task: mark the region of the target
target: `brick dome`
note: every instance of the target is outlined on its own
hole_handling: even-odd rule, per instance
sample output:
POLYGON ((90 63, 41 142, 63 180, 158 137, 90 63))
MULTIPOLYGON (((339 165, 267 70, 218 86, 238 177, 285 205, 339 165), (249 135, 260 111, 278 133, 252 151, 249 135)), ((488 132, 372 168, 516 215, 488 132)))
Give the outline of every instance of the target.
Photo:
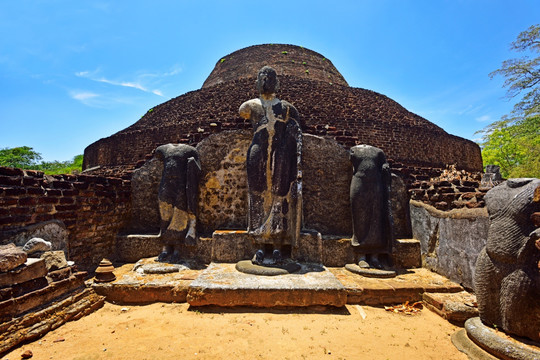
POLYGON ((317 52, 301 47, 293 45, 277 44, 268 44, 251 46, 234 52, 221 58, 216 64, 214 69, 205 81, 202 87, 206 88, 221 83, 240 79, 256 77, 259 70, 266 65, 273 67, 279 76, 284 75, 289 75, 301 78, 348 86, 344 78, 334 66, 332 62, 317 52))
POLYGON ((244 101, 257 97, 254 81, 258 71, 263 65, 270 65, 277 70, 281 85, 278 97, 293 104, 299 111, 304 132, 334 139, 346 148, 358 144, 369 144, 383 149, 390 161, 407 166, 432 167, 440 168, 453 163, 457 168, 472 171, 482 171, 482 160, 479 146, 472 141, 448 134, 441 128, 427 120, 407 110, 396 102, 384 95, 365 89, 349 87, 343 77, 328 59, 313 51, 298 46, 269 44, 247 47, 220 58, 201 89, 186 93, 156 106, 131 126, 108 137, 99 140, 87 147, 84 154, 84 169, 100 166, 102 173, 110 170, 109 174, 134 167, 136 163, 145 159, 157 146, 168 143, 186 143, 194 145, 211 134, 220 131, 251 128, 251 124, 239 116, 238 108, 244 101))

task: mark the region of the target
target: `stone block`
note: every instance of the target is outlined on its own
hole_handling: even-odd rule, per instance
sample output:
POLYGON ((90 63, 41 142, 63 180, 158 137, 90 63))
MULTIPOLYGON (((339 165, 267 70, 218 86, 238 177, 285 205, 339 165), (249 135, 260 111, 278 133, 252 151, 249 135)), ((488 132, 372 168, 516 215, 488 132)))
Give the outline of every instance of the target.
POLYGON ((116 238, 116 260, 123 262, 135 262, 143 258, 151 257, 159 255, 162 249, 163 245, 160 239, 159 235, 118 235, 116 238))
POLYGON ((243 260, 251 259, 256 250, 255 245, 254 247, 252 236, 244 230, 215 230, 212 236, 213 241, 212 248, 212 261, 230 263, 236 262, 243 260))
POLYGON ((220 264, 212 263, 190 285, 187 297, 188 303, 193 306, 203 306, 210 305, 228 307, 241 306, 264 307, 301 307, 322 305, 340 307, 345 305, 347 301, 347 293, 343 286, 330 271, 324 268, 324 271, 308 271, 274 277, 259 276, 242 273, 235 270, 234 264, 220 264))
POLYGON ((355 254, 351 244, 351 238, 335 237, 329 237, 325 236, 322 240, 322 262, 325 266, 334 267, 341 267, 349 263, 355 263, 355 254))
POLYGON ((45 276, 47 273, 47 269, 45 265, 45 261, 42 259, 32 258, 28 258, 24 265, 5 273, 0 273, 0 287, 4 287, 22 283, 28 281, 45 276))
POLYGON ((422 266, 421 257, 421 250, 420 241, 415 239, 397 239, 394 243, 392 251, 392 258, 395 266, 399 268, 418 268, 422 266))
POLYGON ((322 237, 320 233, 316 231, 307 231, 301 233, 296 247, 292 249, 292 258, 296 260, 301 262, 305 262, 322 263, 322 237))
POLYGON ((17 247, 13 244, 6 245, 0 245, 0 273, 6 272, 15 268, 22 264, 24 264, 27 258, 27 254, 21 249, 17 247))
POLYGON ((62 269, 68 266, 64 251, 60 250, 56 251, 46 251, 39 257, 44 260, 48 271, 53 271, 57 270, 62 269))

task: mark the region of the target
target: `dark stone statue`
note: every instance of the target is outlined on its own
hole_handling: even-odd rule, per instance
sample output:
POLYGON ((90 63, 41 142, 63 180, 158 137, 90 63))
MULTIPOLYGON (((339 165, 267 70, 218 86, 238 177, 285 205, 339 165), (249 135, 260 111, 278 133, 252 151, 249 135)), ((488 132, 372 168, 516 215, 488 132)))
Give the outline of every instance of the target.
POLYGON ((486 194, 485 199, 491 222, 486 246, 481 252, 477 260, 474 282, 480 316, 483 323, 489 326, 495 325, 506 332, 534 340, 540 342, 540 271, 539 267, 540 255, 539 243, 540 233, 539 225, 533 222, 534 214, 540 211, 540 179, 511 179, 495 187, 486 194))
MULTIPOLYGON (((248 204, 248 233, 255 235, 256 243, 272 245, 278 252, 285 244, 294 246, 300 232, 302 218, 301 178, 300 163, 301 157, 302 135, 298 120, 298 112, 290 103, 278 99, 275 94, 279 87, 276 71, 270 67, 265 66, 259 71, 256 85, 260 95, 259 99, 250 100, 241 105, 239 112, 242 117, 251 120, 254 127, 253 139, 247 154, 248 204)), ((280 258, 280 254, 274 253, 274 257, 280 258)))
POLYGON ((485 171, 482 177, 481 182, 479 187, 486 191, 503 182, 502 177, 500 173, 500 167, 496 165, 486 165, 485 171))
POLYGON ((352 244, 359 253, 359 261, 358 266, 362 268, 381 268, 390 264, 390 257, 392 242, 392 226, 389 194, 391 179, 390 169, 382 149, 367 145, 358 145, 350 148, 350 157, 353 167, 353 175, 350 188, 350 199, 352 210, 353 233, 352 244))
POLYGON ((201 168, 197 151, 194 147, 183 144, 167 144, 158 147, 155 152, 155 156, 163 162, 163 171, 158 194, 159 207, 161 220, 160 225, 160 236, 164 244, 163 252, 158 256, 158 262, 167 260, 174 262, 179 261, 179 246, 183 243, 187 245, 196 245, 196 221, 198 186, 201 168))

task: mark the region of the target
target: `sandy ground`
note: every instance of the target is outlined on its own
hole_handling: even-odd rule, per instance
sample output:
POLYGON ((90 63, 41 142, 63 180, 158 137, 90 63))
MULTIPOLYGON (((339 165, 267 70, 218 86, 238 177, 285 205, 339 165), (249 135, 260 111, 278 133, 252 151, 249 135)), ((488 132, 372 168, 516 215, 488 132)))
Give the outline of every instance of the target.
POLYGON ((451 343, 450 336, 458 328, 426 309, 415 315, 395 314, 376 307, 348 305, 342 310, 318 310, 224 309, 190 309, 188 304, 168 304, 158 303, 142 306, 122 306, 106 303, 103 308, 84 318, 66 324, 36 341, 22 346, 5 355, 1 360, 19 360, 24 350, 32 350, 34 359, 213 359, 457 359, 467 360, 466 356, 458 351, 451 343))

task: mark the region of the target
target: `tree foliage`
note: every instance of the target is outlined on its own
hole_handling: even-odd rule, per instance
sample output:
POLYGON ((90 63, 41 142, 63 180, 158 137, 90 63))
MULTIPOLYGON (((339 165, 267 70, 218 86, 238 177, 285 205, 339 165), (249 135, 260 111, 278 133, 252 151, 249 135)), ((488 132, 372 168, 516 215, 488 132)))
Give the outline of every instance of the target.
POLYGON ((505 117, 501 120, 493 123, 483 130, 483 140, 481 144, 483 161, 485 165, 492 164, 500 166, 502 176, 506 178, 519 177, 540 177, 540 116, 533 116, 526 118, 509 118, 505 117))
POLYGON ((529 29, 519 34, 517 39, 510 46, 511 50, 529 53, 532 57, 526 55, 520 58, 510 59, 503 62, 501 68, 489 74, 491 78, 497 75, 501 75, 506 78, 503 86, 508 88, 507 95, 510 99, 524 93, 523 97, 515 106, 513 112, 514 116, 529 116, 540 115, 540 55, 540 25, 532 25, 529 29))
POLYGON ((0 166, 20 168, 25 169, 42 171, 49 175, 58 174, 64 174, 77 173, 83 170, 82 169, 83 155, 78 155, 69 161, 38 162, 42 159, 41 154, 33 150, 33 148, 26 146, 9 148, 0 149, 0 166))
POLYGON ((532 25, 529 29, 519 34, 516 40, 511 45, 512 50, 529 53, 523 57, 504 61, 501 68, 491 73, 490 78, 500 74, 505 77, 504 87, 508 87, 507 96, 513 98, 522 95, 521 99, 516 104, 510 116, 505 116, 500 120, 493 123, 479 132, 483 134, 481 145, 484 165, 491 164, 500 165, 502 177, 540 177, 540 25, 532 25))
POLYGON ((21 147, 7 148, 0 149, 0 166, 20 168, 28 168, 37 165, 37 162, 42 159, 41 154, 34 151, 33 148, 26 146, 21 147))

